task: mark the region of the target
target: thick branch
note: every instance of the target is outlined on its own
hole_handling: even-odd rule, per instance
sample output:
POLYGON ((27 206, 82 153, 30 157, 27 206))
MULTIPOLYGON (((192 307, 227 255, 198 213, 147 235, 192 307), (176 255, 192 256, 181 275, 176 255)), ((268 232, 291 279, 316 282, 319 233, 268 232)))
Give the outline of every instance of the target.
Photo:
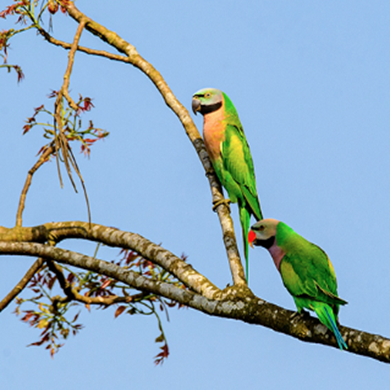
MULTIPOLYGON (((197 152, 200 159, 207 174, 212 195, 212 199, 213 203, 223 199, 222 189, 213 169, 201 137, 186 108, 177 99, 161 75, 152 65, 139 55, 135 47, 127 42, 114 32, 109 30, 103 26, 89 18, 77 9, 73 2, 64 4, 70 16, 79 23, 86 21, 86 29, 121 52, 127 55, 129 62, 143 72, 154 84, 161 94, 167 105, 178 117, 197 152)), ((234 284, 238 285, 242 285, 246 284, 245 277, 237 246, 232 220, 226 206, 217 207, 217 212, 219 217, 222 229, 224 243, 226 248, 234 284)))
POLYGON ((100 225, 74 221, 70 222, 50 223, 30 228, 26 228, 22 227, 11 229, 0 227, 0 241, 5 241, 12 242, 17 241, 46 242, 59 242, 65 239, 77 238, 90 240, 103 243, 109 246, 133 250, 138 253, 146 259, 162 267, 177 278, 187 286, 196 292, 210 298, 214 298, 222 292, 205 277, 192 268, 192 266, 188 264, 170 252, 139 235, 100 225))
MULTIPOLYGON (((266 302, 250 294, 244 298, 226 299, 218 301, 208 299, 200 295, 163 282, 155 281, 149 279, 136 273, 107 262, 73 252, 50 246, 36 243, 14 243, 0 242, 0 250, 1 254, 36 256, 53 259, 59 262, 95 272, 113 278, 139 290, 156 294, 183 304, 210 315, 241 320, 245 322, 264 326, 307 342, 317 343, 338 348, 335 338, 331 332, 315 318, 296 317, 291 319, 293 312, 266 302)), ((390 340, 378 335, 371 334, 350 328, 340 326, 340 331, 347 343, 349 352, 373 358, 390 364, 390 340)))

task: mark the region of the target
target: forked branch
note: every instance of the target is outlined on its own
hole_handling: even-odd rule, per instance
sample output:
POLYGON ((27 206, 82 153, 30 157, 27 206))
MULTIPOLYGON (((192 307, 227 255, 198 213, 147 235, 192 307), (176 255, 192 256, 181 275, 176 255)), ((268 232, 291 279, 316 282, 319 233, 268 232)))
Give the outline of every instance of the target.
MULTIPOLYGON (((296 317, 292 319, 293 312, 269 303, 249 293, 244 297, 229 298, 229 294, 223 299, 217 300, 209 299, 200 294, 163 282, 152 280, 132 271, 108 262, 63 249, 37 243, 16 242, 0 242, 0 253, 12 255, 38 256, 108 276, 139 290, 148 293, 152 293, 170 299, 204 313, 215 316, 241 320, 248 323, 261 325, 307 342, 317 343, 338 348, 336 340, 331 332, 314 317, 296 317)), ((340 331, 348 346, 347 352, 370 357, 390 364, 390 339, 340 325, 340 331)))
MULTIPOLYGON (((73 2, 65 2, 64 6, 71 17, 79 23, 85 22, 85 28, 93 34, 97 36, 120 52, 126 54, 127 58, 127 62, 141 70, 152 82, 161 94, 166 104, 177 116, 182 124, 196 151, 207 174, 211 191, 213 204, 223 199, 222 188, 214 172, 202 139, 188 111, 177 99, 159 72, 137 52, 135 47, 123 39, 117 34, 94 21, 78 10, 73 2)), ((223 235, 223 239, 225 246, 231 270, 233 281, 235 285, 246 285, 245 276, 237 246, 232 220, 227 207, 218 207, 217 212, 219 217, 223 235)))

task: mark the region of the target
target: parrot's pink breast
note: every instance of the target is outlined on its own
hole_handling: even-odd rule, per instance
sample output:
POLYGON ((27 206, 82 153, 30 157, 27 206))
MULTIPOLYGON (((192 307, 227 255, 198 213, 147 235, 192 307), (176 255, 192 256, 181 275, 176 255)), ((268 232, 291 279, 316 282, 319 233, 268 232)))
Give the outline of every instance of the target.
POLYGON ((269 251, 274 261, 275 265, 279 271, 280 273, 280 264, 285 254, 285 253, 278 245, 277 247, 276 240, 275 239, 275 243, 269 248, 269 251))
POLYGON ((210 157, 212 161, 214 161, 221 157, 221 144, 225 139, 225 135, 224 114, 223 106, 218 110, 208 114, 204 116, 203 136, 206 148, 210 157))

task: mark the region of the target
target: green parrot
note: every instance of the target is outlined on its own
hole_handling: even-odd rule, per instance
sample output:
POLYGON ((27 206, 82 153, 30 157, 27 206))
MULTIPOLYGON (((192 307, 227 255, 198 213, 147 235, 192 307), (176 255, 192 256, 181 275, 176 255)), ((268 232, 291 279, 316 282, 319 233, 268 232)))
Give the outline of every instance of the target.
POLYGON ((347 304, 344 300, 338 297, 335 271, 327 255, 321 248, 305 239, 284 223, 274 219, 265 219, 253 225, 248 235, 248 241, 251 245, 262 246, 269 251, 280 274, 286 288, 293 297, 299 314, 305 308, 314 311, 322 323, 334 333, 340 349, 348 349, 346 344, 337 327, 337 321, 339 306, 347 304))
MULTIPOLYGON (((194 113, 200 112, 204 116, 203 137, 206 148, 216 174, 221 183, 226 190, 230 199, 226 202, 238 203, 240 220, 242 229, 244 250, 246 262, 246 281, 248 282, 249 265, 248 256, 248 236, 251 214, 259 221, 263 218, 257 193, 253 162, 247 141, 235 107, 227 95, 218 89, 208 88, 198 91, 193 95, 192 108, 194 113)), ((221 203, 219 202, 214 205, 214 210, 221 203)))

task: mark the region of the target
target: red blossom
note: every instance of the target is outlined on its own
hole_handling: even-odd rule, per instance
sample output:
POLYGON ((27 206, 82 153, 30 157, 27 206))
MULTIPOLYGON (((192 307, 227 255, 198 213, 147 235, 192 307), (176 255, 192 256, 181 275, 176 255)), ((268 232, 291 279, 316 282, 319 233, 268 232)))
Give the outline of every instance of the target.
POLYGON ((84 98, 86 99, 81 100, 81 101, 78 106, 79 110, 83 112, 90 111, 94 106, 92 102, 92 99, 88 97, 84 98), (80 104, 83 103, 83 105, 80 104))
POLYGON ((112 279, 109 279, 105 280, 105 282, 101 285, 100 289, 102 289, 102 290, 109 286, 112 282, 112 279))
POLYGON ((0 33, 0 50, 4 50, 3 51, 5 55, 3 58, 4 58, 4 63, 7 63, 7 49, 9 46, 9 44, 7 42, 11 33, 11 31, 9 30, 2 30, 0 33))
POLYGON ((55 14, 58 10, 59 6, 57 2, 54 0, 50 0, 48 3, 48 9, 51 14, 55 14))
POLYGON ((13 67, 17 73, 18 77, 18 82, 19 82, 25 77, 20 67, 21 66, 15 65, 13 67))
POLYGON ((126 306, 122 306, 124 305, 120 306, 119 306, 116 311, 115 314, 115 318, 117 318, 120 314, 124 313, 123 312, 126 308, 126 306))
POLYGON ((166 344, 159 348, 163 351, 159 353, 159 354, 155 356, 155 365, 158 365, 163 363, 165 358, 166 359, 169 355, 169 352, 168 345, 166 344))
POLYGON ((68 7, 72 1, 70 0, 61 0, 61 10, 64 14, 68 12, 67 11, 66 7, 68 7))
MULTIPOLYGON (((23 135, 27 133, 33 126, 34 124, 32 123, 36 122, 36 120, 35 118, 40 111, 44 109, 44 105, 42 103, 42 105, 34 109, 34 113, 32 117, 28 117, 26 121, 26 125, 23 126, 23 135)), ((41 151, 37 153, 39 154, 41 151)))
POLYGON ((23 135, 25 134, 30 130, 32 126, 28 124, 27 124, 23 126, 23 135))
POLYGON ((3 18, 7 18, 5 17, 9 15, 13 15, 16 13, 20 13, 19 9, 18 8, 22 6, 28 5, 29 1, 27 0, 23 0, 19 2, 9 6, 4 10, 0 12, 0 17, 3 18))
POLYGON ((48 96, 47 94, 48 98, 52 98, 56 97, 59 93, 59 91, 52 90, 52 91, 48 96))

